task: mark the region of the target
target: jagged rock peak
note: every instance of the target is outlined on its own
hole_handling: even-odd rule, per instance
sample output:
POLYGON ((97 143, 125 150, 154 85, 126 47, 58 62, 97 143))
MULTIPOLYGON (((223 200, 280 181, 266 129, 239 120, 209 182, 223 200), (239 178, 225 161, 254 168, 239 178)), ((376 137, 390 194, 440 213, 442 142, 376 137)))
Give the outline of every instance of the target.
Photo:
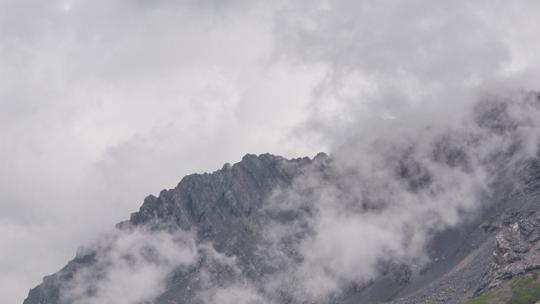
POLYGON ((186 229, 195 222, 199 222, 199 218, 204 216, 206 209, 216 207, 212 204, 222 202, 226 205, 230 205, 240 215, 248 215, 253 208, 259 208, 263 198, 276 186, 288 184, 308 166, 314 163, 319 164, 328 160, 329 156, 324 153, 319 153, 313 158, 306 157, 289 159, 267 153, 258 155, 247 154, 238 162, 232 165, 227 163, 220 169, 211 173, 191 174, 184 177, 175 188, 162 190, 158 196, 150 195, 146 197, 138 212, 132 213, 128 224, 124 222, 118 226, 145 224, 158 218, 161 223, 165 220, 175 222, 181 227, 186 229))

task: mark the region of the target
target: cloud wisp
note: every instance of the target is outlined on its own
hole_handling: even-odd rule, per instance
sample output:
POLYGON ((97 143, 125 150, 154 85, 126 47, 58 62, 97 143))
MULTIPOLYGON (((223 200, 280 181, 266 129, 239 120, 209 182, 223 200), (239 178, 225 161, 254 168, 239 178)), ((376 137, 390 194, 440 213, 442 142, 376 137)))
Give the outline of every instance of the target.
POLYGON ((65 285, 60 287, 59 303, 93 304, 134 303, 145 303, 154 299, 165 291, 168 276, 175 269, 182 266, 186 267, 196 262, 197 252, 193 236, 186 232, 178 231, 171 233, 164 231, 152 231, 142 228, 127 230, 117 230, 113 233, 106 236, 97 243, 86 249, 81 249, 77 255, 76 260, 91 262, 83 265, 65 285))
MULTIPOLYGON (((61 273, 67 280, 60 285, 61 300, 67 303, 87 304, 102 303, 139 303, 188 299, 194 303, 281 303, 285 301, 323 303, 339 297, 349 288, 360 288, 388 273, 395 275, 394 280, 405 281, 418 274, 432 261, 428 251, 430 241, 439 233, 468 221, 490 206, 492 191, 503 180, 515 180, 514 174, 538 156, 540 128, 540 99, 538 93, 521 93, 480 101, 470 107, 470 111, 454 125, 425 123, 422 128, 404 128, 372 141, 349 142, 329 157, 319 155, 288 185, 276 188, 261 207, 250 215, 258 224, 253 226, 243 221, 243 229, 254 229, 261 239, 251 240, 258 249, 253 253, 240 251, 235 254, 220 252, 213 246, 212 240, 202 241, 196 237, 196 225, 190 233, 180 230, 176 224, 164 226, 153 218, 144 226, 122 224, 116 232, 88 249, 81 250, 74 263, 61 273), (249 268, 256 269, 257 278, 248 273, 249 268), (77 260, 83 261, 77 270, 77 260)), ((401 118, 383 121, 382 127, 392 128, 401 118)), ((232 240, 243 235, 231 235, 232 240)), ((521 186, 516 178, 516 187, 521 186)))
MULTIPOLYGON (((411 163, 426 155, 426 147, 405 148, 411 136, 418 142, 430 142, 435 136, 422 128, 437 123, 453 130, 452 134, 470 132, 462 128, 482 129, 471 123, 461 125, 475 102, 488 94, 503 96, 520 89, 537 90, 540 64, 537 21, 540 7, 536 1, 454 1, 445 4, 422 0, 402 1, 260 1, 72 1, 0 0, 0 128, 1 190, 0 241, 6 249, 0 255, 0 295, 9 302, 17 302, 45 274, 60 268, 79 244, 87 242, 137 208, 141 198, 177 182, 180 177, 190 173, 211 170, 246 153, 270 152, 287 156, 312 155, 322 150, 329 151, 340 166, 371 174, 377 168, 360 168, 346 162, 365 164, 368 156, 382 152, 392 153, 387 141, 408 153, 411 163), (33 252, 43 252, 39 260, 34 259, 33 252)), ((446 184, 462 175, 474 185, 485 182, 485 171, 461 173, 430 162, 423 164, 430 173, 450 176, 446 184)), ((437 145, 468 145, 472 140, 453 135, 437 145)), ((326 220, 345 220, 353 228, 358 219, 344 219, 341 211, 326 220)), ((482 142, 487 145, 506 145, 506 141, 496 136, 482 142)), ((372 165, 384 167, 375 181, 390 173, 376 156, 372 165)), ((442 225, 454 223, 457 215, 450 212, 442 225)), ((470 191, 454 184, 458 194, 470 191)), ((338 190, 326 187, 330 198, 338 190)), ((362 182, 370 183, 372 179, 361 175, 362 182)), ((381 199, 372 190, 372 200, 381 199)), ((421 242, 409 248, 412 252, 421 242)))
MULTIPOLYGON (((268 209, 271 214, 289 214, 284 221, 270 221, 265 229, 267 241, 259 251, 286 271, 268 278, 268 288, 274 292, 286 291, 294 295, 295 300, 326 301, 351 286, 363 286, 376 279, 391 267, 406 270, 401 274, 407 276, 417 274, 430 260, 427 250, 429 242, 438 233, 472 219, 484 208, 489 207, 490 197, 493 187, 502 180, 515 180, 513 173, 523 168, 527 160, 538 158, 540 101, 537 93, 523 93, 479 102, 470 108, 470 112, 453 126, 428 124, 420 129, 397 129, 388 137, 379 137, 374 141, 349 142, 327 160, 320 162, 297 179, 291 187, 276 191, 270 200, 268 209)), ((389 126, 394 126, 395 121, 388 121, 389 126)))

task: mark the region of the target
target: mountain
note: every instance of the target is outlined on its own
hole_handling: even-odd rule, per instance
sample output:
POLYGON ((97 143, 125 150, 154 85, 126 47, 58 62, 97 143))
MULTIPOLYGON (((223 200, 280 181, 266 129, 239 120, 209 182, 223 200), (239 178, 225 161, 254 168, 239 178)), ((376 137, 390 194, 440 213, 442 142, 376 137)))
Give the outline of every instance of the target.
MULTIPOLYGON (((241 162, 233 165, 225 164, 222 169, 210 174, 195 174, 184 177, 175 189, 162 191, 158 197, 148 196, 138 212, 131 214, 130 220, 117 224, 117 229, 125 230, 141 226, 152 226, 152 229, 196 229, 196 239, 198 243, 211 242, 215 250, 226 255, 238 257, 246 276, 254 278, 268 266, 254 253, 257 240, 262 232, 259 219, 264 200, 277 187, 287 185, 307 166, 327 158, 323 153, 314 159, 304 158, 290 160, 267 154, 258 156, 252 155, 245 155, 241 162), (158 227, 165 222, 166 228, 158 227)), ((78 255, 56 274, 45 277, 42 284, 31 290, 24 304, 62 303, 60 296, 61 289, 77 272, 89 267, 96 262, 96 252, 90 249, 90 252, 78 255)), ((157 303, 167 303, 168 299, 189 297, 187 289, 197 279, 194 273, 203 265, 197 265, 183 273, 181 269, 173 275, 172 287, 157 299, 157 303)), ((203 259, 200 264, 207 263, 203 259)))
MULTIPOLYGON (((462 226, 443 232, 432 241, 431 248, 433 262, 416 277, 397 279, 394 274, 385 276, 359 290, 349 291, 341 297, 347 303, 362 303, 366 301, 387 300, 409 294, 395 303, 417 303, 428 300, 438 303, 460 302, 464 297, 475 295, 505 280, 540 266, 540 213, 535 212, 538 208, 537 184, 540 171, 539 163, 529 163, 522 168, 527 175, 524 181, 528 187, 523 192, 517 193, 503 190, 498 202, 479 219, 462 226)), ((172 223, 180 229, 197 228, 197 243, 211 241, 217 251, 228 256, 236 256, 245 276, 257 282, 258 277, 272 267, 258 257, 255 246, 261 234, 264 201, 276 187, 288 185, 309 166, 323 166, 329 157, 321 153, 313 159, 305 158, 288 160, 284 158, 266 154, 261 156, 247 155, 238 163, 232 166, 226 165, 220 170, 210 174, 196 174, 185 177, 174 189, 162 191, 158 197, 148 195, 139 211, 132 214, 130 220, 119 224, 117 229, 129 229, 134 226, 155 225, 152 229, 162 229, 159 223, 172 223)), ((90 267, 97 260, 93 252, 78 256, 56 274, 46 277, 41 285, 31 290, 25 304, 60 303, 60 289, 82 269, 90 267)), ((179 269, 171 278, 170 286, 155 303, 170 303, 174 299, 181 299, 180 303, 190 297, 188 286, 196 286, 197 272, 208 261, 202 260, 190 270, 179 269)), ((227 274, 224 269, 225 274, 216 274, 216 281, 226 280, 235 273, 227 274)))
MULTIPOLYGON (((531 276, 533 284, 540 265, 540 160, 537 154, 524 154, 524 145, 522 124, 508 116, 513 113, 499 102, 476 111, 473 134, 445 133, 429 145, 428 154, 415 154, 420 144, 405 149, 390 147, 391 156, 384 156, 382 170, 374 160, 366 163, 380 169, 363 176, 356 160, 350 166, 337 156, 321 153, 313 158, 288 159, 268 154, 245 156, 235 165, 226 164, 217 172, 185 176, 174 189, 164 190, 157 196, 147 196, 138 212, 132 213, 129 220, 118 224, 113 232, 97 242, 79 250, 75 258, 57 273, 45 277, 40 285, 30 290, 23 304, 114 303, 362 303, 465 303, 491 303, 488 297, 502 287, 511 299, 511 287, 531 276), (476 179, 482 181, 472 192, 461 184, 473 184, 476 179)), ((532 292, 527 301, 531 304, 540 299, 532 292)))

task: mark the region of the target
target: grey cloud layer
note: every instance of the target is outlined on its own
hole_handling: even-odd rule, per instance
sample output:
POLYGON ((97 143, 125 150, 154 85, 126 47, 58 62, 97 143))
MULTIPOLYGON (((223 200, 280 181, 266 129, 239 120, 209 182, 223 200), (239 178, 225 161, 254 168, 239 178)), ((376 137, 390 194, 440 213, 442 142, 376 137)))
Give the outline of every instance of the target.
POLYGON ((0 135, 2 210, 0 217, 0 241, 7 249, 0 254, 0 292, 6 301, 17 302, 40 277, 59 268, 80 245, 136 209, 143 195, 173 185, 186 173, 216 168, 247 153, 269 152, 287 155, 303 155, 326 149, 338 154, 347 141, 361 142, 363 138, 377 138, 381 133, 392 133, 395 128, 422 128, 418 120, 450 121, 466 112, 479 92, 520 88, 537 89, 536 72, 540 66, 538 34, 534 21, 540 14, 540 7, 533 1, 455 1, 451 3, 427 1, 313 1, 260 3, 247 1, 5 1, 0 1, 0 135), (41 260, 33 260, 33 252, 43 252, 41 260))
MULTIPOLYGON (((381 275, 389 265, 404 265, 413 274, 419 272, 429 260, 427 246, 431 238, 438 232, 469 220, 483 208, 490 206, 493 185, 500 185, 501 180, 517 181, 516 173, 524 167, 527 161, 538 156, 540 128, 537 121, 540 117, 540 100, 536 94, 520 94, 478 103, 455 126, 426 124, 423 129, 400 129, 390 136, 381 136, 374 141, 363 139, 340 147, 326 170, 315 169, 296 180, 293 186, 277 192, 271 201, 273 205, 269 210, 288 211, 301 214, 292 221, 283 223, 273 223, 267 228, 270 246, 269 255, 278 263, 286 265, 284 273, 270 280, 281 289, 290 290, 300 301, 306 299, 318 301, 341 291, 348 286, 365 284, 381 275), (296 253, 292 258, 282 250, 284 242, 292 243, 296 253)), ((516 192, 520 191, 516 182, 516 192)))
POLYGON ((144 196, 175 184, 183 175, 213 169, 239 157, 248 151, 258 153, 273 151, 283 154, 303 154, 310 149, 294 144, 283 144, 287 137, 286 130, 302 116, 309 89, 318 77, 309 70, 296 70, 285 64, 270 64, 267 59, 272 48, 272 10, 239 2, 105 1, 1 1, 0 8, 1 37, 0 42, 0 97, 2 108, 0 115, 2 173, 0 177, 0 188, 3 194, 0 241, 5 244, 0 263, 2 298, 9 302, 21 301, 29 287, 38 283, 43 275, 53 272, 71 257, 78 245, 86 243, 137 208, 144 196), (34 259, 33 252, 42 252, 40 259, 34 259))
MULTIPOLYGON (((540 99, 538 94, 523 93, 475 103, 467 114, 452 126, 445 124, 434 125, 428 119, 422 129, 401 129, 391 136, 382 136, 373 141, 351 142, 330 158, 318 157, 289 185, 276 189, 261 210, 256 210, 250 215, 260 221, 254 229, 262 233, 263 239, 257 239, 258 249, 254 260, 265 261, 265 266, 250 264, 237 265, 236 260, 243 254, 227 256, 217 253, 210 244, 199 244, 195 251, 193 243, 162 232, 140 234, 122 233, 108 245, 88 272, 81 271, 78 279, 64 287, 64 293, 82 295, 78 303, 112 303, 155 298, 166 285, 164 278, 169 277, 178 265, 198 261, 193 270, 180 272, 175 283, 194 293, 193 303, 282 303, 284 298, 296 302, 326 303, 336 298, 347 288, 359 288, 391 270, 398 281, 419 273, 430 261, 428 245, 432 237, 443 230, 468 221, 483 208, 489 208, 497 198, 492 196, 492 189, 500 189, 500 182, 516 182, 511 191, 522 192, 519 175, 531 159, 537 159, 540 133, 540 99), (162 284, 150 284, 135 294, 136 298, 125 298, 122 292, 111 292, 138 285, 139 280, 162 284), (273 269, 251 277, 244 273, 249 267, 273 269), (88 282, 96 286, 95 297, 80 291, 88 290, 88 282), (158 254, 138 256, 149 246, 158 254), (167 258, 170 252, 180 253, 181 257, 167 258), (102 267, 107 274, 99 276, 102 267)), ((176 293, 176 299, 184 298, 176 293)))

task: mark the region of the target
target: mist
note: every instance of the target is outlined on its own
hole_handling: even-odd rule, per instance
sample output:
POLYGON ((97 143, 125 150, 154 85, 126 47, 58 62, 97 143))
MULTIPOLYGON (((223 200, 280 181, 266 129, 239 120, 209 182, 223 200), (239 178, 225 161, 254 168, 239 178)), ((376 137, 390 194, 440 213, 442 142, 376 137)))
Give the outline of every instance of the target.
MULTIPOLYGON (((351 282, 362 283, 379 274, 380 255, 386 262, 422 264, 429 262, 423 248, 434 232, 453 226, 480 207, 479 196, 488 195, 495 168, 489 167, 494 153, 521 147, 506 160, 514 163, 536 154, 538 110, 529 92, 539 91, 538 76, 540 64, 537 22, 540 7, 535 1, 453 1, 447 4, 428 1, 309 1, 268 3, 241 1, 52 1, 0 1, 0 104, 1 164, 0 241, 4 249, 0 256, 0 295, 7 302, 21 302, 30 287, 38 284, 44 275, 59 270, 79 246, 90 243, 138 208, 144 196, 173 186, 186 174, 213 170, 246 154, 270 152, 288 157, 312 155, 325 150, 332 158, 331 170, 339 184, 330 182, 316 170, 295 182, 293 189, 281 189, 272 205, 279 210, 307 204, 313 213, 299 216, 310 235, 299 243, 298 251, 305 261, 292 267, 291 273, 268 278, 263 294, 239 281, 226 291, 202 296, 223 301, 258 301, 279 288, 282 275, 296 279, 313 278, 298 286, 299 297, 325 297, 351 282), (478 107, 493 107, 509 120, 512 127, 478 123, 478 113, 491 112, 478 107), (462 164, 448 155, 434 155, 437 146, 448 145, 465 156, 462 164), (362 246, 350 246, 351 240, 363 239, 362 246), (396 178, 396 168, 402 167, 404 176, 396 178), (330 248, 339 248, 340 255, 334 256, 330 248), (301 197, 310 189, 318 189, 306 197, 301 197)), ((269 223, 269 241, 278 242, 297 224, 269 223)), ((159 267, 147 273, 158 282, 170 268, 159 267)), ((148 296, 156 296, 161 286, 147 291, 148 296)))
MULTIPOLYGON (((316 164, 293 183, 293 187, 277 190, 270 200, 269 211, 274 213, 287 212, 295 214, 291 220, 268 223, 268 248, 260 249, 277 263, 286 265, 285 272, 270 279, 272 288, 293 292, 297 300, 328 301, 347 288, 366 285, 392 269, 404 280, 422 271, 431 261, 428 251, 430 240, 439 233, 476 218, 484 208, 491 208, 494 201, 492 194, 502 180, 520 180, 515 174, 538 156, 540 100, 537 94, 516 94, 505 98, 479 102, 471 107, 469 113, 452 126, 427 124, 422 128, 400 129, 371 141, 368 137, 342 146, 328 159, 316 164)), ((381 128, 395 126, 397 118, 381 124, 381 128)), ((519 192, 521 186, 517 181, 514 191, 519 192)))

